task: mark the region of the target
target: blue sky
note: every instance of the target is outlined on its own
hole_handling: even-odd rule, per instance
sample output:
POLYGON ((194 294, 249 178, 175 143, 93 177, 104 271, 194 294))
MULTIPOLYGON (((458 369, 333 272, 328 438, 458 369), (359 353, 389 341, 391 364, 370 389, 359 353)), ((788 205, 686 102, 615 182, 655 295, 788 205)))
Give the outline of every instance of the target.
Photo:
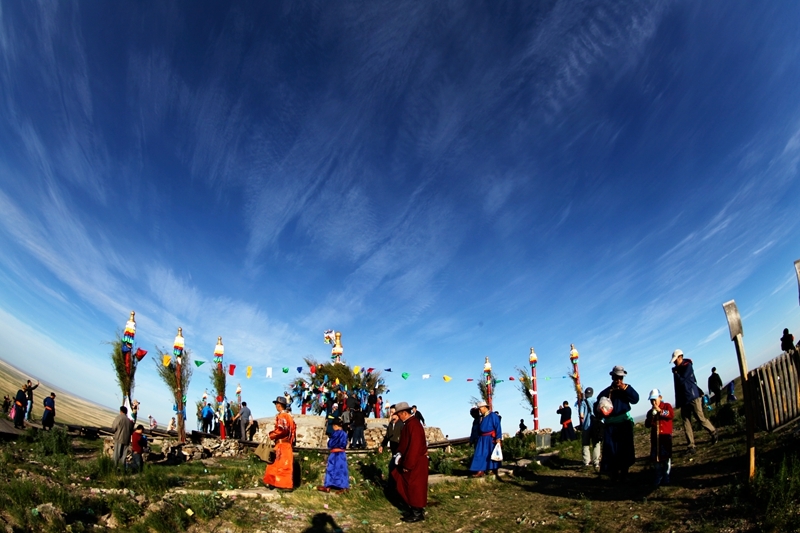
MULTIPOLYGON (((715 365, 727 382, 738 370, 721 303, 735 298, 744 319, 745 342, 751 367, 778 355, 782 328, 800 332, 797 284, 791 263, 800 257, 798 202, 800 195, 800 4, 796 3, 565 2, 530 5, 507 2, 455 4, 413 2, 197 4, 44 3, 4 2, 0 13, 0 356, 31 374, 111 407, 119 402, 105 341, 112 340, 133 308, 138 316, 137 342, 146 349, 169 346, 179 325, 195 357, 211 360, 217 335, 224 336, 227 362, 255 368, 253 379, 236 376, 257 416, 273 415, 271 403, 289 379, 264 379, 265 367, 296 367, 304 356, 329 357, 322 330, 340 329, 349 364, 392 369, 389 400, 416 403, 429 421, 452 436, 468 434, 468 406, 485 356, 490 356, 499 377, 508 379, 536 347, 540 364, 540 400, 543 426, 557 427, 556 406, 574 395, 566 379, 570 342, 579 349, 583 384, 603 389, 611 367, 620 363, 641 395, 656 386, 673 398, 668 359, 676 347, 693 359, 701 383, 715 365)), ((136 393, 145 414, 167 419, 172 406, 149 355, 138 372, 136 393)), ((499 383, 495 402, 510 432, 529 413, 512 382, 499 383)), ((189 396, 197 400, 208 385, 208 364, 195 372, 189 396)))

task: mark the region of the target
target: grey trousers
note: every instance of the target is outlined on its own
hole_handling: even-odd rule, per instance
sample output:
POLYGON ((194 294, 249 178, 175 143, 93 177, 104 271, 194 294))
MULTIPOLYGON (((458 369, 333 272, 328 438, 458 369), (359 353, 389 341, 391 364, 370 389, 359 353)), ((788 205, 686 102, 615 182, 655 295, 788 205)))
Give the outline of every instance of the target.
POLYGON ((683 425, 686 435, 689 448, 695 447, 693 431, 691 421, 692 416, 695 416, 703 427, 712 435, 716 434, 716 430, 709 420, 706 419, 703 410, 702 397, 698 397, 693 401, 681 408, 681 416, 683 420, 683 425))
POLYGON ((129 446, 125 443, 120 443, 114 442, 114 454, 112 458, 114 463, 118 467, 122 463, 123 468, 127 468, 126 461, 129 446))
POLYGON ((589 466, 590 464, 597 468, 599 468, 601 456, 602 445, 602 441, 592 443, 591 435, 591 431, 587 429, 581 432, 582 448, 582 457, 584 466, 589 466))

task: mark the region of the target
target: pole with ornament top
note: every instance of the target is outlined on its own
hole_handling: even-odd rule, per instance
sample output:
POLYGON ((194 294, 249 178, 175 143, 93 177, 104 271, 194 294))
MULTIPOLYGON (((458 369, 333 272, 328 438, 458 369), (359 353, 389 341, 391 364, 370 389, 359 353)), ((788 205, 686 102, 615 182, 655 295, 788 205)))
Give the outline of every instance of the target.
POLYGON ((182 358, 185 347, 185 343, 180 326, 174 341, 173 354, 176 359, 176 386, 177 390, 176 399, 176 405, 179 439, 181 443, 185 443, 186 439, 183 415, 183 385, 181 381, 181 376, 182 358))
POLYGON ((493 411, 493 382, 492 367, 488 355, 485 359, 484 370, 484 376, 486 387, 487 402, 490 411, 493 411))
POLYGON ((538 431, 539 427, 538 408, 538 401, 536 367, 538 362, 538 358, 532 346, 530 352, 529 359, 531 370, 531 391, 530 389, 533 417, 534 431, 538 431))
POLYGON ((583 399, 583 392, 582 387, 580 381, 580 377, 578 365, 579 354, 573 343, 570 346, 570 360, 573 366, 573 371, 571 377, 573 381, 575 387, 577 399, 577 404, 580 405, 583 399))

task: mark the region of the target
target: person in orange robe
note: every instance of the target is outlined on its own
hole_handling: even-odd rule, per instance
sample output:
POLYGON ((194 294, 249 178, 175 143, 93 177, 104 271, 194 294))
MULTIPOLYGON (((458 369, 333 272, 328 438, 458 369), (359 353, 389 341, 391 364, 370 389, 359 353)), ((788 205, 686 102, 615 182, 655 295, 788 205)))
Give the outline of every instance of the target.
POLYGON ((429 461, 427 454, 427 447, 424 428, 418 418, 412 415, 410 406, 405 401, 395 404, 395 409, 398 416, 404 423, 396 456, 396 468, 392 470, 391 474, 396 484, 397 491, 411 510, 401 519, 405 522, 419 522, 425 519, 424 509, 427 503, 429 461))
POLYGON ((296 437, 296 426, 291 415, 286 411, 288 402, 285 397, 280 396, 273 402, 278 412, 275 423, 275 429, 269 433, 269 438, 274 441, 275 461, 267 465, 264 476, 263 481, 268 487, 289 490, 293 490, 293 447, 296 437))

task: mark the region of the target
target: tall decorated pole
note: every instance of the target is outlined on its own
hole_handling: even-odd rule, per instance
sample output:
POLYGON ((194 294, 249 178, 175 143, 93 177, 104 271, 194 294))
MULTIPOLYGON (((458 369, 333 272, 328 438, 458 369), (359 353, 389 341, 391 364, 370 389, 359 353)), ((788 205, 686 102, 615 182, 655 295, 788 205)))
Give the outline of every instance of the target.
POLYGON ((580 381, 580 377, 578 365, 579 354, 573 343, 570 346, 570 360, 573 366, 573 371, 571 377, 573 381, 575 387, 577 399, 577 404, 580 405, 583 399, 583 392, 582 387, 580 381))
POLYGON ((537 380, 536 369, 538 358, 532 346, 530 350, 529 360, 531 369, 531 399, 533 415, 534 431, 538 431, 539 427, 538 408, 537 380))
POLYGON ((122 338, 121 348, 124 355, 125 366, 126 374, 130 377, 132 373, 132 349, 135 336, 136 327, 135 318, 135 311, 131 311, 129 319, 126 323, 122 338))
POLYGON ((214 385, 217 415, 219 421, 220 439, 226 440, 226 432, 224 420, 225 414, 225 408, 224 404, 225 400, 226 376, 225 370, 223 365, 224 351, 224 347, 221 336, 219 336, 214 351, 213 362, 216 365, 212 371, 212 384, 214 385))
POLYGON ((488 406, 490 411, 493 411, 493 382, 492 367, 488 355, 485 359, 484 370, 484 380, 486 388, 488 406))
POLYGON ((241 386, 240 384, 237 384, 236 394, 237 400, 237 404, 240 410, 241 410, 242 403, 241 398, 242 391, 241 386))
POLYGON ((132 408, 134 401, 132 397, 135 381, 135 376, 137 365, 148 352, 138 347, 134 352, 134 344, 136 329, 135 312, 131 310, 129 320, 126 322, 122 337, 117 341, 111 343, 113 347, 112 356, 112 361, 116 375, 117 380, 122 394, 122 405, 127 404, 132 408))
POLYGON ((179 439, 182 444, 186 441, 184 418, 183 413, 184 409, 183 392, 183 385, 181 382, 181 376, 182 358, 185 347, 185 343, 180 326, 174 341, 173 352, 175 360, 177 392, 176 397, 176 405, 179 439))

